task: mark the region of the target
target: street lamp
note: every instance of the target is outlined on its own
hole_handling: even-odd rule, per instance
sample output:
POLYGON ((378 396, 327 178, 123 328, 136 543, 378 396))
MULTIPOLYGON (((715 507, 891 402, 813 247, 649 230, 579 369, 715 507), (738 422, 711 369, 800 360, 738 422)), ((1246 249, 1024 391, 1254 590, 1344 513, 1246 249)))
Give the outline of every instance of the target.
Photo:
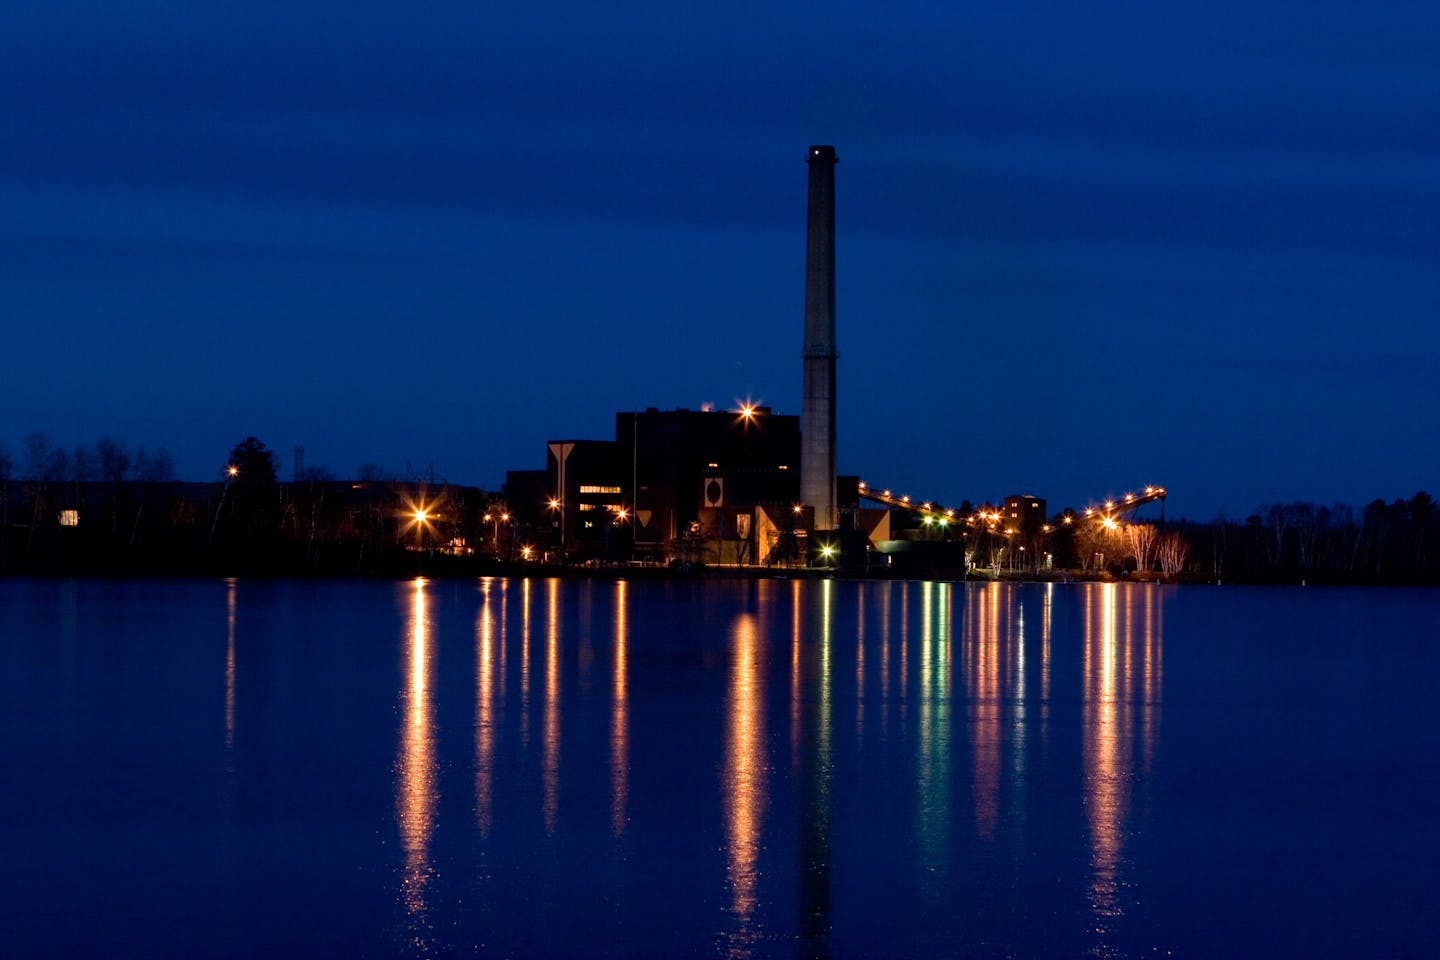
MULTIPOLYGON (((412 508, 410 514, 411 519, 416 531, 416 548, 425 548, 426 533, 429 532, 430 520, 438 515, 431 512, 426 505, 422 504, 412 508)), ((434 545, 433 534, 430 538, 430 551, 433 555, 434 545)))
POLYGON ((563 567, 565 560, 565 522, 566 518, 561 499, 552 497, 549 501, 549 509, 553 512, 558 512, 560 521, 559 526, 560 533, 559 552, 560 563, 563 567))
POLYGON ((626 522, 629 516, 629 511, 622 505, 616 505, 611 508, 613 512, 612 518, 605 524, 605 558, 607 562, 611 560, 611 533, 614 528, 626 522))
POLYGON ((510 523, 510 514, 506 511, 497 512, 492 510, 484 514, 483 521, 492 523, 492 551, 498 560, 499 556, 498 539, 498 527, 500 522, 510 523))
POLYGON ((210 532, 209 543, 213 544, 213 540, 218 523, 218 519, 222 510, 232 480, 239 475, 239 467, 233 463, 226 466, 225 481, 222 490, 222 495, 217 505, 217 509, 212 524, 212 528, 210 532))

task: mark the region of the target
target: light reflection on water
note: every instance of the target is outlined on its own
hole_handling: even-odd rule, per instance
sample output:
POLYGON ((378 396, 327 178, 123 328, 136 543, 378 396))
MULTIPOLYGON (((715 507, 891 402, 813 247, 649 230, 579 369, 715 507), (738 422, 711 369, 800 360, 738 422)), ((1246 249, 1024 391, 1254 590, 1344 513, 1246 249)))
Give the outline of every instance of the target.
POLYGON ((971 597, 969 627, 962 639, 962 647, 968 651, 966 677, 966 687, 971 715, 970 721, 974 818, 977 834, 984 840, 993 839, 998 818, 1001 763, 1001 713, 1000 666, 1002 630, 1002 601, 1009 595, 1000 584, 993 583, 978 589, 971 597))
MULTIPOLYGON (((853 717, 858 748, 866 743, 865 700, 878 700, 881 743, 888 737, 891 701, 899 703, 902 738, 914 683, 916 862, 927 899, 942 895, 955 878, 957 849, 968 843, 994 844, 1003 829, 1025 828, 1031 715, 1038 715, 1043 738, 1051 713, 1055 587, 1051 584, 1023 596, 1008 584, 962 585, 927 583, 859 586, 846 630, 853 631, 853 717), (968 788, 952 769, 957 733, 967 734, 958 749, 969 754, 968 788), (1028 650, 1035 643, 1039 698, 1031 698, 1028 650), (916 597, 914 677, 910 677, 911 593, 916 597), (974 839, 955 831, 968 804, 974 839), (866 658, 867 624, 878 636, 873 657, 866 658), (1027 633, 1027 611, 1040 630, 1027 633)), ((1137 711, 1141 760, 1147 770, 1155 753, 1162 652, 1159 591, 1107 585, 1080 587, 1083 802, 1090 845, 1087 907, 1094 919, 1092 953, 1114 955, 1109 937, 1127 902, 1122 893, 1137 711)), ((792 779, 798 848, 797 931, 803 954, 827 955, 833 931, 836 597, 841 584, 792 582, 784 593, 789 603, 786 660, 792 779)), ((764 869, 766 812, 771 802, 766 676, 775 670, 765 633, 777 595, 769 582, 754 587, 754 609, 738 609, 728 620, 721 790, 729 922, 726 953, 749 957, 761 941, 766 904, 785 897, 764 891, 765 879, 787 871, 764 869)), ((401 897, 419 949, 431 928, 427 891, 436 876, 430 854, 439 801, 432 687, 435 639, 425 580, 416 580, 405 635, 407 663, 396 815, 405 858, 401 897)), ((486 579, 479 582, 474 631, 473 707, 475 828, 485 838, 495 829, 496 778, 517 774, 515 748, 504 745, 510 723, 522 758, 528 738, 532 582, 520 582, 520 710, 509 719, 503 710, 510 582, 486 579)), ((619 840, 630 821, 632 750, 631 585, 620 580, 599 601, 610 605, 608 616, 593 617, 587 601, 573 647, 609 652, 608 694, 609 835, 619 840)), ((545 835, 555 836, 560 824, 562 703, 591 695, 587 683, 568 695, 563 684, 565 593, 575 585, 545 580, 539 803, 545 835)), ((226 749, 233 739, 235 583, 227 587, 226 749)))
POLYGON ((494 622, 491 605, 491 592, 494 582, 488 578, 481 582, 482 604, 477 625, 477 679, 475 729, 476 746, 475 797, 477 826, 483 836, 488 836, 493 823, 491 797, 495 740, 495 681, 494 622))
POLYGON ((0 582, 0 749, 14 775, 0 794, 0 815, 25 827, 4 835, 0 911, 8 956, 93 955, 95 942, 126 944, 133 955, 836 956, 1437 956, 1429 877, 1440 844, 1429 812, 1440 771, 1440 649, 1432 640, 1437 601, 1427 591, 1180 590, 1153 586, 801 582, 618 583, 508 580, 388 583, 260 582, 0 582))
MULTIPOLYGON (((799 821, 800 848, 799 935, 802 956, 821 957, 828 955, 832 930, 833 819, 832 694, 831 653, 834 640, 834 582, 827 580, 813 587, 819 591, 819 609, 816 621, 812 621, 796 660, 809 682, 798 684, 794 695, 800 698, 796 714, 799 718, 799 821)), ((795 593, 796 604, 804 603, 804 591, 795 593)))
POLYGON ((237 581, 233 578, 226 578, 226 637, 224 714, 225 722, 225 743, 227 771, 233 773, 233 758, 235 730, 236 684, 236 593, 237 581))
POLYGON ((613 834, 618 838, 623 832, 627 815, 629 764, 629 746, 627 616, 627 582, 621 580, 614 585, 614 657, 612 687, 611 740, 611 826, 613 834))
POLYGON ((1113 941, 1116 923, 1134 903, 1134 896, 1126 893, 1125 848, 1129 838, 1128 822, 1136 773, 1134 759, 1137 742, 1136 709, 1139 705, 1140 730, 1138 740, 1143 764, 1147 769, 1152 759, 1160 698, 1161 615, 1156 589, 1124 589, 1115 584, 1099 584, 1085 588, 1083 653, 1084 703, 1082 752, 1085 775, 1085 806, 1092 843, 1089 901, 1094 916, 1095 956, 1120 956, 1120 951, 1113 941))
POLYGON ((932 877, 943 867, 949 840, 950 776, 949 763, 951 751, 949 710, 948 671, 950 644, 948 609, 949 584, 922 583, 920 587, 921 603, 921 635, 919 655, 919 703, 918 708, 919 740, 918 787, 921 858, 920 866, 932 877))
POLYGON ((561 584, 559 580, 551 579, 546 583, 546 644, 543 745, 543 812, 546 831, 553 834, 557 825, 559 797, 559 769, 561 744, 560 721, 561 672, 559 592, 561 584))
POLYGON ((396 814, 405 858, 402 881, 402 899, 411 919, 412 940, 417 949, 426 950, 432 926, 427 909, 427 888, 433 875, 429 852, 438 800, 434 743, 432 738, 433 708, 430 691, 431 638, 425 579, 414 580, 410 619, 406 635, 408 673, 406 689, 402 697, 404 716, 397 774, 396 814))
POLYGON ((764 750, 764 703, 762 651, 754 616, 743 613, 735 619, 730 667, 730 687, 728 697, 728 722, 724 784, 727 819, 727 873, 731 891, 735 930, 730 941, 730 956, 748 956, 756 938, 752 924, 756 907, 758 876, 757 866, 766 794, 767 765, 764 750))
MULTIPOLYGON (((792 772, 778 794, 793 798, 798 859, 796 931, 802 954, 827 956, 834 931, 835 758, 834 725, 837 694, 851 696, 856 749, 900 735, 913 718, 916 748, 913 782, 919 888, 928 901, 944 896, 963 872, 958 852, 970 844, 994 845, 1003 833, 1026 829, 1032 715, 1038 717, 1042 743, 1050 722, 1056 591, 1051 584, 1023 595, 1010 585, 879 584, 856 587, 848 673, 835 674, 836 598, 842 584, 791 582, 783 594, 789 605, 784 649, 792 772), (879 739, 866 740, 866 699, 879 701, 879 739), (915 676, 910 678, 911 594, 915 595, 915 676), (956 750, 969 753, 969 776, 951 769, 956 750), (900 729, 889 729, 892 700, 900 705, 900 729), (973 834, 964 834, 962 810, 968 805, 973 834), (877 640, 867 660, 867 625, 877 640), (1031 687, 1030 663, 1037 663, 1038 683, 1031 687), (835 686, 853 677, 848 695, 835 686), (913 682, 915 712, 907 714, 913 682)), ((1135 750, 1147 771, 1156 752, 1162 654, 1160 592, 1107 585, 1079 587, 1082 789, 1090 852, 1086 899, 1093 954, 1117 955, 1111 934, 1127 908, 1124 871, 1135 750)), ((720 782, 729 922, 725 953, 751 956, 777 918, 766 918, 766 905, 786 899, 782 890, 765 891, 766 880, 788 872, 767 862, 766 825, 772 799, 767 677, 778 670, 765 636, 779 593, 763 582, 728 618, 720 782)), ((577 637, 567 641, 565 593, 575 585, 545 580, 538 801, 544 833, 554 837, 560 826, 562 703, 591 697, 587 683, 567 694, 562 676, 567 646, 610 656, 607 712, 609 835, 619 841, 631 823, 633 697, 632 586, 621 580, 598 596, 609 614, 591 617, 592 600, 584 604, 577 637)), ((426 948, 432 923, 429 889, 436 877, 431 851, 440 795, 434 726, 435 619, 424 579, 414 581, 405 635, 406 664, 396 807, 404 863, 401 895, 417 950, 426 948)), ((513 718, 504 711, 510 582, 480 580, 474 626, 473 734, 475 829, 488 839, 496 825, 497 786, 523 771, 528 732, 532 582, 519 582, 520 710, 513 718)), ((226 745, 233 744, 235 583, 227 585, 226 745)))
POLYGON ((1107 920, 1121 914, 1118 874, 1123 843, 1123 822, 1127 807, 1126 760, 1121 751, 1130 743, 1123 737, 1124 707, 1118 700, 1116 610, 1116 585, 1104 584, 1085 594, 1084 676, 1086 685, 1084 701, 1083 750, 1086 786, 1085 803, 1093 844, 1090 901, 1096 917, 1096 932, 1103 938, 1108 932, 1107 920))

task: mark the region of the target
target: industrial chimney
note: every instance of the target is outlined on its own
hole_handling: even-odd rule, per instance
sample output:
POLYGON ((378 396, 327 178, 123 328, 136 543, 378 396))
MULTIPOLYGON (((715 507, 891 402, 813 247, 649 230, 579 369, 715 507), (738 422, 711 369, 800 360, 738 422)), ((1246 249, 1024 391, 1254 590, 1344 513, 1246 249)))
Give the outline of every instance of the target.
POLYGON ((839 525, 836 504, 836 405, 835 274, 834 168, 838 160, 833 146, 810 146, 807 161, 809 168, 804 345, 803 349, 801 503, 814 508, 814 524, 817 531, 833 530, 839 525))

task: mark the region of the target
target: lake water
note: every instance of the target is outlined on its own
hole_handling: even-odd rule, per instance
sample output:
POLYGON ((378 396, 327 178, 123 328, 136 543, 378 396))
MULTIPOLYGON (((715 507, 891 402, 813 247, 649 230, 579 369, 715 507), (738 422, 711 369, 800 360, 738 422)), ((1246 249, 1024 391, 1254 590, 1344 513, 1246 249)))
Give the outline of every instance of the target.
POLYGON ((913 583, 504 581, 460 582, 0 581, 0 926, 4 956, 989 957, 1431 957, 1440 955, 1440 591, 913 583))

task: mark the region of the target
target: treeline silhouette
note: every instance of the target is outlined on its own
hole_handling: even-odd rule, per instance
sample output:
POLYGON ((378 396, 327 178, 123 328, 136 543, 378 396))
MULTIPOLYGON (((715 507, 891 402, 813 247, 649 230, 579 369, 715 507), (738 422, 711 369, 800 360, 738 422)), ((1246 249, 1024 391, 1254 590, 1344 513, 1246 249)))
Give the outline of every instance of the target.
POLYGON ((464 572, 496 562, 471 550, 465 537, 486 529, 482 517, 495 498, 482 489, 397 479, 374 465, 361 466, 359 480, 337 481, 327 469, 312 467, 290 482, 279 481, 272 451, 250 436, 231 449, 222 480, 205 483, 176 481, 173 458, 164 450, 129 449, 122 441, 103 436, 93 447, 59 448, 41 433, 26 437, 23 464, 0 452, 0 573, 331 575, 403 575, 419 570, 464 572), (417 503, 429 504, 428 522, 415 529, 412 506, 417 503))
MULTIPOLYGON (((396 477, 372 464, 361 465, 355 480, 338 480, 325 468, 310 467, 287 483, 278 478, 273 452, 249 436, 231 449, 222 479, 205 483, 176 481, 173 457, 163 448, 133 448, 107 435, 88 447, 62 448, 38 432, 27 437, 20 463, 0 451, 0 573, 331 575, 403 575, 418 571, 468 573, 502 570, 519 559, 523 544, 552 544, 555 530, 525 525, 524 510, 509 511, 500 496, 478 488, 396 477), (422 525, 413 518, 419 506, 428 514, 422 525)), ((1269 583, 1440 584, 1440 513, 1433 498, 1423 490, 1406 499, 1375 500, 1361 509, 1298 502, 1265 506, 1243 520, 1179 521, 1123 524, 1114 532, 1057 528, 1052 540, 1027 552, 1032 559, 1052 549, 1055 565, 1084 573, 1160 575, 1173 580, 1269 583)))
POLYGON ((1374 500, 1358 511, 1345 503, 1323 506, 1305 502, 1267 505, 1241 521, 1219 518, 1208 523, 1178 522, 1173 525, 1191 545, 1189 576, 1209 581, 1273 583, 1440 584, 1440 520, 1434 499, 1423 490, 1406 499, 1374 500))

